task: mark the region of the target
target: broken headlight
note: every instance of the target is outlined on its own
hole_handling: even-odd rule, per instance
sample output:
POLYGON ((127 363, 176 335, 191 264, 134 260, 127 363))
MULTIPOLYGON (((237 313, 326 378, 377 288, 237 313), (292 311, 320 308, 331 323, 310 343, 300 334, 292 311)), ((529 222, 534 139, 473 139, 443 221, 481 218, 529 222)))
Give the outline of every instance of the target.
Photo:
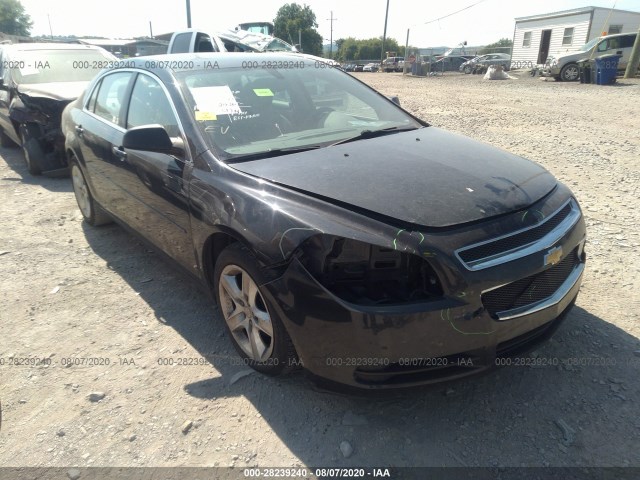
POLYGON ((389 248, 369 244, 356 240, 326 235, 317 235, 306 240, 301 248, 301 262, 317 281, 338 297, 351 303, 363 305, 396 304, 422 302, 441 298, 443 294, 441 283, 430 263, 419 256, 389 248))

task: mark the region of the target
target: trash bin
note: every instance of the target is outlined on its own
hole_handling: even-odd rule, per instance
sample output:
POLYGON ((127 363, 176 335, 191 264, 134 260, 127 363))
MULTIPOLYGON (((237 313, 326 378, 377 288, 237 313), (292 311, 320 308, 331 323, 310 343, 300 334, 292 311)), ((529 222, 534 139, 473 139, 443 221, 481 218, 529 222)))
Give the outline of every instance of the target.
POLYGON ((579 75, 580 83, 591 83, 591 67, 590 60, 587 58, 578 60, 579 75))
POLYGON ((607 85, 615 83, 616 79, 618 63, 622 55, 611 54, 609 55, 603 55, 595 59, 595 65, 596 83, 599 85, 607 85))

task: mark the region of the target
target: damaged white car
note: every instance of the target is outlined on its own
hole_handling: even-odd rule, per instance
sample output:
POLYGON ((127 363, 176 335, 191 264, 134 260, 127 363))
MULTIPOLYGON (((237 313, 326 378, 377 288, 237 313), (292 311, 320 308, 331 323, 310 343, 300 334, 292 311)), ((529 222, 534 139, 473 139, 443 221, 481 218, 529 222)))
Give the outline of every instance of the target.
POLYGON ((2 46, 0 50, 0 145, 6 147, 18 145, 22 148, 29 173, 33 175, 46 174, 53 175, 66 173, 67 167, 64 151, 64 139, 60 130, 60 117, 65 106, 82 94, 87 85, 102 69, 117 66, 120 60, 100 47, 76 44, 28 43, 2 46))

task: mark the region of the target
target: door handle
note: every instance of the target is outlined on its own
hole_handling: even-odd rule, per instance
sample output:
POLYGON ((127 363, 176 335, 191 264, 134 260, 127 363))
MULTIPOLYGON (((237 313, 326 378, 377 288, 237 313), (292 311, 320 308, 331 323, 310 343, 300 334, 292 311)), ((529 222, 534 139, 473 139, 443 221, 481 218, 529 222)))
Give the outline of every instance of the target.
POLYGON ((123 161, 127 158, 127 154, 123 149, 122 151, 122 147, 112 147, 112 151, 114 155, 122 161, 123 161))
POLYGON ((81 125, 77 125, 76 127, 75 125, 75 131, 76 131, 78 135, 82 135, 84 132, 84 130, 81 125))

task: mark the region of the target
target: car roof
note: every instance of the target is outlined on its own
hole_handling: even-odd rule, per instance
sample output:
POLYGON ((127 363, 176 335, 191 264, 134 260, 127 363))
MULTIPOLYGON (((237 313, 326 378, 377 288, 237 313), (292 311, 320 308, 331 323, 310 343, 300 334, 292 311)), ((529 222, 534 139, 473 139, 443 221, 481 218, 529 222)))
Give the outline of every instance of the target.
POLYGON ((637 32, 625 32, 627 33, 622 33, 607 35, 599 37, 601 39, 616 37, 624 36, 629 35, 637 35, 637 32))
POLYGON ((56 43, 20 43, 16 44, 5 44, 1 46, 4 48, 9 48, 18 51, 30 51, 53 50, 91 50, 102 49, 99 47, 91 45, 78 44, 56 43))
POLYGON ((118 62, 122 67, 139 68, 147 70, 171 70, 175 72, 194 70, 212 69, 208 62, 218 62, 220 68, 240 68, 247 65, 247 62, 258 62, 258 66, 265 62, 289 62, 293 61, 310 63, 317 62, 330 63, 334 60, 315 57, 303 53, 295 52, 203 52, 199 53, 187 53, 156 55, 123 59, 118 62))

